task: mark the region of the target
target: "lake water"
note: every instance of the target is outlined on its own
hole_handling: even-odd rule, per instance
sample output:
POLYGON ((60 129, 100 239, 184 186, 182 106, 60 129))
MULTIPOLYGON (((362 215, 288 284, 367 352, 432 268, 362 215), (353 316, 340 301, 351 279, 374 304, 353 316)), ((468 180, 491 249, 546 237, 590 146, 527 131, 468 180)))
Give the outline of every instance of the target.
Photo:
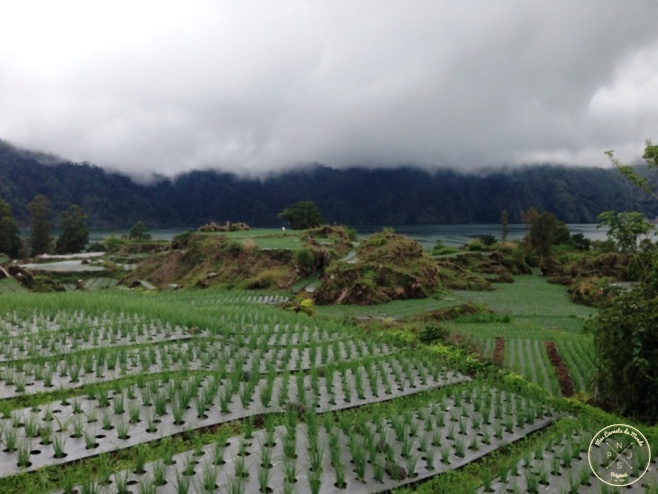
MULTIPOLYGON (((416 240, 425 247, 431 249, 438 239, 446 246, 461 246, 478 236, 485 235, 492 235, 500 240, 502 232, 500 224, 458 224, 456 225, 409 225, 393 226, 396 232, 410 237, 416 240)), ((592 240, 606 240, 607 228, 597 228, 596 224, 567 224, 571 234, 580 233, 592 240)), ((508 229, 508 240, 520 240, 526 235, 528 228, 526 224, 509 224, 508 229)), ((359 234, 370 234, 381 230, 382 226, 363 226, 356 228, 359 234)))
MULTIPOLYGON (((425 247, 431 249, 438 239, 445 245, 452 246, 460 246, 481 235, 492 235, 499 239, 501 238, 501 224, 458 224, 456 225, 406 225, 392 226, 396 232, 410 237, 416 240, 425 247)), ((592 240, 605 240, 607 228, 597 228, 595 224, 567 224, 572 234, 579 233, 592 240)), ((171 240, 174 236, 192 228, 150 229, 151 234, 154 239, 171 240)), ((526 234, 528 229, 526 224, 509 224, 508 240, 521 240, 526 234)), ((120 236, 128 231, 110 230, 96 231, 90 231, 90 242, 100 241, 109 236, 120 236)), ((365 225, 354 227, 360 235, 366 235, 383 230, 383 225, 365 225)))

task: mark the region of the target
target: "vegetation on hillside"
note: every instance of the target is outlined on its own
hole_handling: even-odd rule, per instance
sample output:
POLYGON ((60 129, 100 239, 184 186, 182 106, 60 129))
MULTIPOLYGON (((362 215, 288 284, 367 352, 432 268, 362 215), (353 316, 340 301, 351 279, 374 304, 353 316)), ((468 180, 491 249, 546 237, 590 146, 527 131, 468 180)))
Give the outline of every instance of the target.
MULTIPOLYGON (((497 241, 493 236, 479 237, 457 250, 437 244, 431 253, 417 243, 388 229, 357 241, 353 231, 328 225, 296 232, 251 230, 247 227, 204 228, 205 232, 187 232, 170 243, 149 241, 144 223, 139 221, 125 238, 106 240, 104 247, 114 255, 101 261, 106 276, 120 278, 122 286, 145 287, 150 283, 160 288, 232 288, 285 290, 291 299, 289 309, 314 315, 317 306, 330 305, 372 306, 407 300, 429 299, 428 304, 418 304, 426 314, 407 320, 411 323, 446 321, 479 311, 496 310, 483 296, 472 295, 476 290, 502 294, 501 284, 516 284, 520 275, 540 272, 549 282, 567 286, 564 292, 572 301, 596 307, 601 311, 589 323, 597 354, 592 360, 598 372, 577 368, 574 388, 591 390, 595 403, 651 421, 654 400, 639 396, 638 388, 653 388, 648 369, 656 365, 657 357, 650 349, 655 347, 652 332, 658 268, 658 250, 649 235, 653 229, 639 213, 607 211, 598 216, 602 226, 609 227, 608 242, 588 242, 582 236, 570 235, 566 225, 551 212, 532 209, 523 213, 529 229, 526 238, 521 242, 497 241), (460 290, 472 297, 454 304, 434 303, 447 297, 450 290, 460 290), (123 261, 138 264, 134 272, 123 272, 118 268, 123 261), (613 365, 612 359, 624 354, 624 366, 613 365), (628 355, 615 347, 628 342, 628 355), (622 383, 616 387, 634 398, 625 399, 612 383, 622 383), (588 375, 596 380, 594 388, 585 384, 588 375)), ((566 361, 578 361, 577 353, 582 351, 582 341, 566 340, 558 333, 550 341, 543 338, 557 328, 571 327, 574 322, 564 319, 547 321, 524 317, 521 324, 532 335, 536 324, 550 331, 535 341, 511 341, 506 362, 517 362, 529 348, 548 363, 562 344, 566 361), (552 351, 547 360, 539 343, 545 343, 552 351)), ((38 290, 58 290, 73 286, 106 286, 59 274, 30 276, 5 272, 4 278, 18 280, 21 275, 25 286, 38 290)), ((292 205, 303 206, 304 217, 321 218, 317 207, 311 202, 292 205)), ((37 197, 31 209, 47 219, 48 204, 37 197)), ((503 362, 500 337, 496 338, 498 361, 503 362)), ((360 316, 377 312, 351 309, 347 312, 360 316)), ((508 225, 507 214, 500 214, 503 233, 508 225)), ((4 206, 4 218, 11 220, 11 210, 4 206)), ((83 226, 84 214, 78 214, 77 227, 83 226)), ((72 208, 66 218, 84 210, 72 208)), ((383 318, 392 316, 382 308, 383 318)), ((491 349, 494 343, 483 341, 491 349)), ((461 342, 462 334, 453 343, 461 342)))
POLYGON ((319 227, 325 222, 316 204, 311 201, 299 201, 283 210, 278 216, 279 219, 289 222, 291 228, 295 230, 302 230, 319 227))
POLYGON ((332 263, 325 269, 320 287, 314 294, 314 298, 318 304, 350 304, 369 305, 387 302, 393 300, 426 297, 440 287, 439 282, 439 269, 430 257, 416 241, 395 233, 390 230, 385 230, 380 233, 374 234, 364 239, 354 251, 354 256, 349 260, 332 263))
POLYGON ((283 225, 277 214, 297 201, 308 200, 315 202, 328 223, 357 225, 374 224, 390 225, 411 224, 498 223, 503 210, 507 211, 509 224, 522 222, 521 212, 534 207, 539 211, 549 211, 562 221, 569 223, 594 223, 601 212, 612 210, 650 212, 654 208, 613 169, 540 166, 466 174, 450 170, 438 170, 432 173, 413 168, 379 169, 352 168, 339 170, 318 165, 301 170, 294 170, 271 176, 250 179, 213 171, 193 171, 171 179, 158 178, 148 185, 136 184, 127 177, 84 163, 60 162, 54 159, 46 166, 38 158, 0 141, 0 198, 9 204, 19 225, 26 226, 30 220, 27 205, 37 193, 48 197, 54 211, 64 211, 73 203, 86 210, 90 228, 129 228, 138 221, 143 221, 151 227, 206 224, 212 221, 244 221, 254 227, 283 225))
MULTIPOLYGON (((537 487, 574 492, 595 481, 583 452, 602 426, 621 422, 639 426, 653 444, 658 432, 634 420, 656 421, 650 415, 637 413, 637 404, 648 410, 657 391, 644 397, 634 388, 634 400, 619 403, 602 391, 592 395, 590 382, 601 371, 591 353, 592 341, 624 346, 619 354, 632 364, 625 371, 635 379, 649 377, 657 343, 652 329, 658 291, 602 301, 599 320, 623 323, 583 333, 584 320, 598 309, 572 303, 565 287, 538 273, 554 268, 565 279, 581 261, 594 274, 652 281, 640 273, 657 272, 639 262, 652 252, 647 243, 631 255, 612 242, 594 244, 587 249, 572 240, 548 246, 549 256, 542 256, 526 242, 501 242, 482 237, 453 252, 427 252, 417 243, 388 229, 360 240, 347 228, 326 225, 305 231, 253 230, 184 233, 168 243, 111 237, 103 243, 113 251, 97 262, 138 262, 137 270, 122 276, 122 289, 93 290, 91 281, 73 293, 44 294, 18 293, 0 279, 0 326, 4 340, 2 425, 5 454, 0 489, 4 493, 96 492, 100 484, 152 493, 166 482, 183 491, 187 481, 198 491, 282 490, 331 488, 465 493, 494 489, 501 492, 537 487), (40 441, 37 472, 24 472, 37 455, 29 446, 40 441), (330 305, 313 305, 321 293, 339 297, 330 305), (622 416, 608 414, 585 403, 613 406, 622 416), (631 318, 628 312, 634 297, 644 301, 631 318), (144 293, 147 280, 164 289, 144 293), (572 387, 565 387, 565 371, 572 387)), ((652 487, 657 481, 652 473, 642 481, 652 487)), ((586 269, 572 274, 585 279, 586 269)))

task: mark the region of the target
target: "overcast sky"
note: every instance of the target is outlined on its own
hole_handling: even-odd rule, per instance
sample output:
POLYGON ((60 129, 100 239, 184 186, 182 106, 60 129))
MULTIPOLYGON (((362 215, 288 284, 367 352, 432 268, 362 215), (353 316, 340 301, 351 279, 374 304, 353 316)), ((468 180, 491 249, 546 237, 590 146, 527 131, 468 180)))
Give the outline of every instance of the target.
POLYGON ((612 149, 626 162, 640 157, 646 138, 658 138, 658 0, 508 0, 312 0, 58 1, 0 0, 0 138, 21 146, 132 173, 158 172, 169 175, 195 168, 214 168, 252 174, 315 161, 331 166, 412 164, 470 169, 505 164, 547 162, 606 166, 605 150, 612 149))

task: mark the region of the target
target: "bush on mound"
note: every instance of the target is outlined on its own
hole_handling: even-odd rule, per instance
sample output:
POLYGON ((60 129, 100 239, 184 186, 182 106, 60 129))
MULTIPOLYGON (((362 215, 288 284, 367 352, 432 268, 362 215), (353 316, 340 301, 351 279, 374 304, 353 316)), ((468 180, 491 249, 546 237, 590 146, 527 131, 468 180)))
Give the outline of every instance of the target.
POLYGON ((356 263, 333 262, 325 271, 321 285, 313 295, 317 304, 354 304, 365 305, 382 303, 398 299, 425 298, 439 287, 439 270, 434 261, 417 242, 409 238, 396 234, 391 230, 386 230, 366 238, 356 250, 356 263))

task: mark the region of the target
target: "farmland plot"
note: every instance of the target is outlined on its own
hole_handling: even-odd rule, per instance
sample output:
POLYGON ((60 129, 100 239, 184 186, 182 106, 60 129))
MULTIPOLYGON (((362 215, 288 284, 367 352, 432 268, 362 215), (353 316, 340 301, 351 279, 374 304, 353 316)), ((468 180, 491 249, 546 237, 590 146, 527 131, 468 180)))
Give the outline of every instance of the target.
POLYGON ((303 414, 304 423, 300 423, 297 411, 291 410, 286 415, 285 425, 276 427, 274 421, 266 422, 263 430, 196 448, 157 462, 114 473, 112 478, 94 480, 101 492, 113 492, 122 485, 152 486, 156 492, 177 492, 172 487, 190 483, 190 492, 213 492, 224 489, 230 492, 260 492, 301 490, 313 492, 381 492, 461 467, 552 422, 556 416, 544 403, 530 400, 494 388, 471 386, 453 393, 449 391, 431 404, 389 416, 378 414, 357 416, 348 420, 330 413, 321 419, 312 410, 303 414))
MULTIPOLYGON (((34 330, 25 336, 6 337, 4 343, 4 354, 0 356, 0 391, 4 397, 38 393, 63 386, 74 387, 145 373, 198 370, 215 371, 218 362, 229 371, 251 372, 257 375, 268 373, 271 366, 276 372, 308 370, 312 367, 390 354, 390 348, 384 343, 363 339, 347 334, 341 335, 316 328, 260 325, 256 327, 230 328, 227 335, 209 336, 208 331, 196 331, 192 335, 188 329, 150 323, 128 334, 120 329, 108 331, 107 326, 88 326, 82 331, 78 325, 72 330, 59 328, 55 322, 47 322, 38 331, 38 326, 29 326, 34 330)), ((20 326, 27 329, 24 320, 22 324, 4 323, 5 335, 20 333, 20 326)))
POLYGON ((376 359, 326 368, 326 377, 320 377, 319 373, 288 375, 278 378, 271 374, 265 379, 245 375, 241 369, 229 373, 224 369, 205 379, 199 375, 140 381, 139 385, 110 391, 101 388, 91 396, 74 398, 57 403, 46 403, 42 407, 14 410, 10 417, 0 421, 0 427, 4 432, 4 444, 8 454, 0 456, 0 476, 49 465, 64 463, 139 444, 190 430, 260 414, 285 411, 291 405, 319 413, 383 401, 466 380, 462 375, 430 368, 431 362, 412 362, 411 356, 395 355, 387 359, 376 359), (41 449, 34 450, 32 444, 41 438, 41 449), (22 455, 28 455, 24 462, 22 455))
POLYGON ((548 359, 542 343, 538 340, 534 339, 506 339, 506 365, 520 373, 529 381, 549 390, 554 394, 559 395, 559 388, 557 379, 548 359))
POLYGON ((576 391, 587 392, 591 390, 591 382, 595 374, 596 369, 593 356, 593 350, 591 338, 587 337, 577 338, 563 338, 557 340, 557 348, 569 368, 570 373, 574 381, 576 391))
MULTIPOLYGON (((649 459, 641 451, 636 455, 628 453, 624 457, 632 471, 630 481, 634 478, 639 480, 622 488, 609 486, 598 480, 591 469, 588 454, 590 443, 600 426, 575 422, 568 427, 550 435, 545 440, 537 445, 532 452, 526 452, 521 459, 501 467, 499 474, 496 478, 487 478, 479 493, 491 492, 500 493, 531 492, 529 493, 550 492, 580 493, 655 492, 658 488, 658 461, 656 457, 649 459)), ((610 460, 605 457, 591 460, 605 468, 609 464, 610 460)))
POLYGON ((15 293, 26 292, 27 290, 21 285, 13 279, 7 278, 0 278, 0 295, 8 293, 15 293))
MULTIPOLYGON (((516 384, 476 382, 459 370, 468 367, 470 360, 456 360, 448 369, 439 355, 374 332, 360 332, 335 320, 290 313, 271 306, 269 297, 245 292, 176 292, 140 296, 116 291, 37 296, 25 304, 21 298, 0 298, 0 385, 3 396, 0 424, 0 492, 136 493, 382 492, 454 471, 496 451, 505 457, 509 442, 526 442, 529 434, 559 421, 561 416, 539 390, 520 390, 516 384)), ((507 342, 506 352, 520 372, 547 390, 555 383, 536 336, 521 331, 507 342)), ((503 324, 481 341, 486 348, 507 324, 503 324)))
POLYGON ((298 323, 304 319, 277 312, 275 316, 235 309, 219 316, 213 328, 190 328, 136 314, 78 311, 14 311, 5 314, 0 325, 0 338, 4 341, 0 373, 2 397, 37 395, 55 390, 60 394, 83 387, 87 391, 56 401, 43 401, 28 408, 15 408, 0 421, 4 453, 0 457, 0 476, 18 474, 133 447, 162 438, 257 415, 283 413, 290 407, 324 413, 393 399, 468 380, 462 374, 444 368, 429 357, 395 347, 371 337, 365 338, 332 323, 315 327, 298 323))
POLYGON ((576 304, 570 301, 564 286, 551 284, 539 276, 530 275, 514 276, 514 283, 503 283, 495 284, 495 291, 454 291, 451 295, 458 301, 465 302, 469 301, 481 303, 486 305, 496 312, 530 316, 539 315, 547 319, 554 318, 573 318, 583 320, 596 310, 592 308, 576 304))
MULTIPOLYGON (((585 319, 593 309, 575 304, 568 300, 564 287, 550 284, 544 279, 534 276, 515 277, 515 282, 511 284, 497 284, 495 292, 456 292, 455 301, 470 300, 485 304, 497 313, 491 322, 467 316, 458 319, 448 324, 449 328, 458 333, 465 334, 482 341, 500 336, 507 340, 506 364, 530 381, 559 395, 555 371, 550 365, 544 346, 545 342, 555 341, 560 355, 564 360, 574 381, 576 391, 590 391, 590 383, 595 371, 591 356, 591 336, 582 334, 585 319), (509 322, 500 322, 500 314, 509 316, 509 322)), ((483 356, 490 357, 489 352, 483 356)))

